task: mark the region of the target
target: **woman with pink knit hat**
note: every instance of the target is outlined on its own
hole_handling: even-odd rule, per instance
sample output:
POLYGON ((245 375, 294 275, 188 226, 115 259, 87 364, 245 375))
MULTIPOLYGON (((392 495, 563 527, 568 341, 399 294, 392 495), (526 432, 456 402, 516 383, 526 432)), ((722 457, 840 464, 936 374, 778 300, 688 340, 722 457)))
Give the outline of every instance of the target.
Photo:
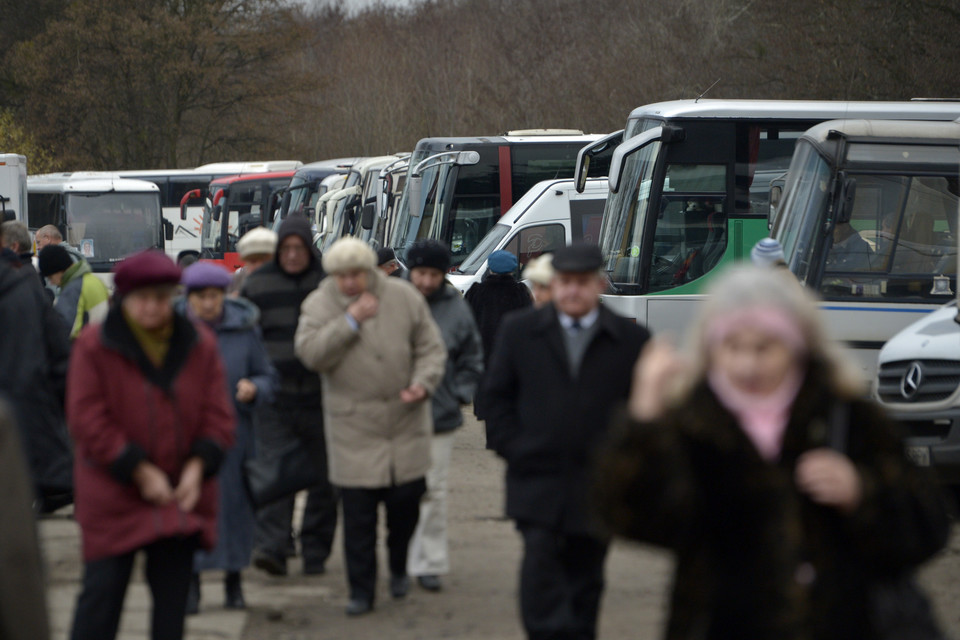
POLYGON ((629 405, 597 463, 595 497, 598 513, 612 533, 670 548, 677 558, 667 639, 836 640, 880 638, 868 596, 875 584, 903 577, 944 546, 950 529, 942 498, 928 476, 905 460, 900 434, 875 405, 865 400, 857 372, 850 372, 823 333, 814 301, 788 272, 746 266, 729 271, 716 282, 692 334, 691 352, 685 359, 663 344, 650 344, 637 363, 629 405))

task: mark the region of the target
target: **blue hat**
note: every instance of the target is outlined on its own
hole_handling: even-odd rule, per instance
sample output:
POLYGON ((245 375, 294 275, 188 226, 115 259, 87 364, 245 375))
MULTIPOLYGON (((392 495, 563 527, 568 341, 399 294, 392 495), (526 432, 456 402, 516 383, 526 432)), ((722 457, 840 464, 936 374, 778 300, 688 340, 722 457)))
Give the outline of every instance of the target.
POLYGON ((509 252, 504 250, 497 250, 490 254, 488 261, 488 265, 491 272, 495 274, 503 274, 510 273, 516 270, 519 264, 516 256, 509 252))
POLYGON ((188 291, 192 291, 211 287, 225 289, 230 285, 232 278, 231 274, 223 267, 211 262, 198 262, 186 268, 183 272, 181 282, 188 291))
POLYGON ((783 249, 779 242, 775 239, 769 237, 760 240, 751 251, 751 260, 754 265, 760 267, 768 267, 785 263, 785 257, 783 249))

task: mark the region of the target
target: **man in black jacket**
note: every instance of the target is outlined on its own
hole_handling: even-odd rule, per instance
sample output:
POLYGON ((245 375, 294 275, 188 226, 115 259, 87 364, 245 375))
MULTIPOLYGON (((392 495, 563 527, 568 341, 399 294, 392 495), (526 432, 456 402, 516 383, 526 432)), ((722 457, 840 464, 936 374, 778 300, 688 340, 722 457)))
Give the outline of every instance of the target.
POLYGON ((521 569, 520 604, 524 627, 530 639, 594 639, 604 581, 603 568, 608 543, 596 535, 587 511, 588 467, 593 454, 605 434, 611 410, 628 398, 634 364, 650 334, 645 329, 601 307, 599 298, 605 286, 601 255, 597 246, 575 245, 557 251, 554 257, 553 303, 540 309, 519 311, 507 316, 498 335, 485 379, 487 444, 507 461, 506 514, 515 520, 525 545, 521 569))
POLYGON ((20 439, 23 444, 39 511, 51 511, 72 501, 72 453, 63 413, 67 368, 70 354, 69 327, 48 302, 36 274, 15 269, 0 261, 0 345, 0 395, 5 396, 11 405, 14 420, 20 429, 20 439))
MULTIPOLYGON (((262 407, 258 413, 255 433, 258 457, 271 458, 293 442, 309 448, 319 464, 326 465, 326 447, 324 434, 320 380, 316 374, 304 368, 294 353, 294 339, 303 300, 315 289, 324 276, 319 254, 314 245, 309 220, 298 215, 286 219, 279 229, 277 250, 273 261, 265 264, 247 277, 240 294, 251 300, 260 310, 260 324, 266 349, 280 376, 280 385, 273 404, 262 407)), ((337 518, 337 495, 328 480, 309 490, 300 536, 304 574, 319 574, 325 572, 325 564, 331 550, 337 518)), ((291 496, 258 509, 253 564, 273 575, 287 575, 286 558, 292 550, 291 523, 295 498, 291 496)), ((325 465, 320 476, 327 478, 325 465)))

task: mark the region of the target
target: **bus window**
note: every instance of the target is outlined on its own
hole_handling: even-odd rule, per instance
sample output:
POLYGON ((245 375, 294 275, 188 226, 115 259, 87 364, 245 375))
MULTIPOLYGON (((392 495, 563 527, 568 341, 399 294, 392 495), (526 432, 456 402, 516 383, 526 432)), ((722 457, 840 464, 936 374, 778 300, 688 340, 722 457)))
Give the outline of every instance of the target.
POLYGON ((56 193, 28 193, 28 226, 35 230, 47 225, 52 224, 64 231, 62 224, 60 208, 61 199, 61 195, 56 193))
MULTIPOLYGON (((527 145, 511 145, 512 192, 514 200, 518 199, 537 183, 546 180, 569 177, 573 174, 578 153, 585 142, 569 143, 531 146, 527 145)), ((590 168, 591 174, 596 176, 607 175, 612 154, 612 150, 608 153, 604 153, 595 157, 590 168)))
POLYGON ((941 275, 956 276, 956 217, 958 198, 956 179, 932 176, 855 175, 856 191, 849 223, 836 224, 829 243, 821 289, 823 294, 833 299, 894 296, 899 297, 925 297, 931 295, 933 277, 941 275))
POLYGON ((521 268, 532 259, 546 253, 552 253, 566 245, 566 232, 563 226, 559 224, 546 224, 527 227, 522 229, 504 246, 505 250, 517 256, 521 268))
POLYGON ((605 199, 597 198, 579 199, 570 201, 570 211, 571 233, 573 242, 578 243, 583 242, 591 244, 598 244, 605 203, 605 199))
POLYGON ((736 194, 735 203, 735 213, 768 214, 770 202, 769 197, 771 181, 786 172, 789 166, 797 140, 815 121, 803 123, 792 123, 788 126, 776 125, 744 124, 738 125, 735 173, 736 194))
POLYGON ((459 265, 474 250, 485 235, 500 220, 500 207, 499 198, 487 197, 455 197, 453 204, 453 231, 450 245, 453 265, 459 265))
POLYGON ((649 282, 650 292, 672 288, 699 278, 715 266, 726 249, 727 231, 725 208, 726 167, 722 165, 704 165, 672 164, 667 167, 659 216, 654 237, 653 259, 649 282))

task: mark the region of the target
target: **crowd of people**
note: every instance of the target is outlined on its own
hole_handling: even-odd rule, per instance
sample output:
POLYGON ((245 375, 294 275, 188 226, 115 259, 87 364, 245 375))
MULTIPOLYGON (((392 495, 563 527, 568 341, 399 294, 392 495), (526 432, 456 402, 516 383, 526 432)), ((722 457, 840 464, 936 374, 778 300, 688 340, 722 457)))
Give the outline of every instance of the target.
MULTIPOLYGON (((506 509, 522 541, 518 606, 522 627, 530 640, 596 638, 609 544, 615 535, 665 546, 678 557, 666 637, 842 640, 883 638, 870 595, 873 585, 902 578, 944 546, 950 525, 943 502, 927 475, 905 461, 896 427, 873 406, 821 329, 814 300, 784 269, 776 247, 757 247, 758 266, 733 268, 717 279, 684 353, 600 304, 608 284, 597 246, 573 245, 527 263, 520 283, 517 256, 497 250, 488 259, 489 275, 463 297, 446 280, 451 252, 436 241, 417 241, 402 257, 344 237, 320 256, 308 221, 292 216, 274 232, 255 228, 237 243, 245 267, 235 275, 212 262, 189 260, 185 269, 157 250, 134 254, 115 267, 112 296, 54 227, 38 230, 34 257, 29 231, 14 221, 0 226, 0 317, 7 336, 0 350, 0 461, 24 451, 25 463, 2 464, 0 483, 16 509, 49 512, 72 502, 82 536, 83 574, 72 629, 72 640, 115 638, 135 557, 142 552, 153 602, 150 629, 153 640, 182 639, 185 616, 201 612, 200 573, 222 571, 225 608, 245 608, 242 573, 250 565, 277 577, 288 575, 290 559, 299 555, 303 574, 324 574, 340 519, 351 617, 369 614, 377 607, 379 509, 385 507, 388 594, 399 601, 416 584, 428 592, 441 592, 451 568, 447 521, 447 489, 455 434, 469 404, 485 423, 487 447, 506 461, 506 509), (261 504, 248 476, 253 462, 268 469, 279 494, 261 504), (302 522, 293 529, 296 492, 307 492, 302 522)), ((48 634, 41 582, 25 581, 19 594, 0 578, 0 632, 15 619, 20 630, 0 637, 43 639, 48 634)), ((39 565, 35 534, 0 526, 0 552, 39 565)))

